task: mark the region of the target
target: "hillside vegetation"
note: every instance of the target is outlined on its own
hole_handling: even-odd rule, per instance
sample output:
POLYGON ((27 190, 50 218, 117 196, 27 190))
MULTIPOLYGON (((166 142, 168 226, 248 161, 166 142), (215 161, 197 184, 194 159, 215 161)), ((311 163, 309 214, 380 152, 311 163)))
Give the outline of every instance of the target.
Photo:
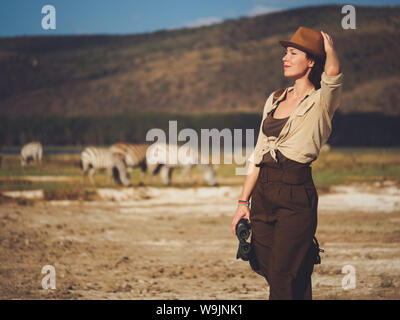
POLYGON ((145 112, 193 113, 246 112, 260 113, 268 95, 277 88, 292 85, 291 81, 283 77, 282 60, 284 50, 277 41, 281 39, 289 39, 300 25, 327 32, 334 39, 345 77, 344 94, 340 111, 344 113, 377 111, 391 115, 400 114, 397 102, 400 97, 400 61, 397 56, 400 52, 400 7, 357 7, 357 30, 343 30, 341 26, 341 6, 328 5, 296 9, 247 18, 228 20, 220 24, 200 28, 182 29, 124 36, 111 35, 81 36, 39 36, 0 38, 0 115, 7 117, 17 117, 23 115, 92 116, 145 112))

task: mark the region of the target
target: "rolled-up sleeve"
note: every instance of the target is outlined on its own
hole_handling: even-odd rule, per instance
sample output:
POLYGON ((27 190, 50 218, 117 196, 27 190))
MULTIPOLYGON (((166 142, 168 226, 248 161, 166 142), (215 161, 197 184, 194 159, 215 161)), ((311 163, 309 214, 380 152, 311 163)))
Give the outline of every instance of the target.
POLYGON ((334 113, 338 108, 340 104, 341 100, 342 91, 343 83, 343 73, 340 73, 334 76, 327 75, 324 70, 321 76, 321 105, 326 109, 328 113, 330 118, 332 118, 334 113))

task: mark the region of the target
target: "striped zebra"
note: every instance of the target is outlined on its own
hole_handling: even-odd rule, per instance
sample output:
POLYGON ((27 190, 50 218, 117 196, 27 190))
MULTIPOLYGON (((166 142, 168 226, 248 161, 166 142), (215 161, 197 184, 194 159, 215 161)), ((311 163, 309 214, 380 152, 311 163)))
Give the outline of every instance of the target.
POLYGON ((43 154, 43 147, 41 143, 37 141, 33 141, 24 145, 21 150, 21 165, 25 168, 31 161, 37 164, 41 165, 42 158, 43 154))
MULTIPOLYGON (((132 168, 141 167, 141 180, 143 180, 145 173, 149 174, 152 182, 154 177, 154 176, 160 173, 162 181, 164 185, 170 185, 171 181, 172 173, 175 168, 183 168, 180 176, 189 176, 190 180, 191 171, 194 166, 200 167, 199 168, 204 171, 205 179, 209 185, 216 185, 215 171, 211 165, 196 164, 195 159, 189 159, 190 164, 186 164, 181 161, 174 164, 168 162, 168 156, 166 161, 163 160, 161 155, 169 150, 172 152, 178 150, 172 145, 170 149, 168 144, 162 144, 158 143, 150 145, 151 144, 140 144, 116 143, 109 148, 116 154, 120 156, 128 167, 132 168), (149 148, 152 154, 150 157, 154 161, 149 161, 149 157, 147 155, 149 148), (154 149, 155 145, 158 148, 154 149)), ((186 146, 179 147, 179 152, 188 150, 186 146)), ((141 181, 140 184, 144 184, 141 181)))
POLYGON ((162 181, 164 185, 170 185, 173 170, 177 168, 182 168, 181 177, 188 177, 191 181, 191 172, 194 167, 201 169, 204 173, 204 177, 208 185, 217 186, 216 174, 212 164, 202 164, 200 160, 202 157, 201 153, 196 152, 186 145, 178 146, 173 144, 161 143, 155 143, 148 149, 146 157, 147 166, 151 166, 160 172, 162 181), (176 159, 174 159, 174 155, 177 155, 176 159), (161 169, 159 169, 161 165, 161 169))
POLYGON ((119 185, 130 186, 130 178, 125 164, 120 157, 112 152, 109 148, 100 148, 91 146, 84 149, 81 154, 81 160, 80 164, 83 171, 82 179, 88 173, 92 185, 95 185, 93 177, 96 171, 97 170, 107 169, 109 179, 114 178, 114 181, 119 185))
POLYGON ((119 156, 124 162, 127 167, 129 172, 131 172, 133 168, 141 168, 140 173, 141 175, 139 184, 143 186, 143 180, 145 175, 147 171, 154 172, 156 168, 148 167, 146 160, 146 154, 147 150, 150 145, 148 144, 133 144, 119 142, 111 145, 110 150, 115 154, 119 156))

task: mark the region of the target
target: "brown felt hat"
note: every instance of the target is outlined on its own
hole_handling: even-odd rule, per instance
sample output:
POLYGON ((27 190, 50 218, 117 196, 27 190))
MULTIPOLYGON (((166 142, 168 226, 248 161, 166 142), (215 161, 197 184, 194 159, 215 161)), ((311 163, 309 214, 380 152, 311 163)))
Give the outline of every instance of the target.
POLYGON ((320 58, 325 59, 325 55, 324 42, 323 37, 321 33, 312 29, 300 26, 290 40, 280 40, 279 43, 284 47, 290 46, 309 53, 320 58))

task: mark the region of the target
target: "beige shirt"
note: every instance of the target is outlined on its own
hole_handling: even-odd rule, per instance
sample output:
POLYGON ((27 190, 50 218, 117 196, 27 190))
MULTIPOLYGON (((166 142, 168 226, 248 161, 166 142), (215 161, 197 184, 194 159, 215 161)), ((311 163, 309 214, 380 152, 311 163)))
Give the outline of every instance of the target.
POLYGON ((270 95, 265 104, 257 142, 253 152, 248 160, 258 165, 262 160, 263 156, 266 152, 270 152, 273 159, 277 162, 275 150, 279 150, 285 157, 303 163, 314 161, 318 157, 320 149, 326 142, 331 134, 332 126, 331 121, 335 112, 339 107, 341 98, 343 82, 343 73, 333 76, 328 76, 324 71, 321 76, 321 88, 317 90, 311 89, 305 98, 299 103, 290 116, 288 120, 277 137, 268 137, 263 133, 262 126, 265 119, 268 113, 277 107, 278 102, 283 100, 288 92, 293 90, 294 86, 286 88, 277 100, 273 103, 273 97, 275 92, 270 95))

